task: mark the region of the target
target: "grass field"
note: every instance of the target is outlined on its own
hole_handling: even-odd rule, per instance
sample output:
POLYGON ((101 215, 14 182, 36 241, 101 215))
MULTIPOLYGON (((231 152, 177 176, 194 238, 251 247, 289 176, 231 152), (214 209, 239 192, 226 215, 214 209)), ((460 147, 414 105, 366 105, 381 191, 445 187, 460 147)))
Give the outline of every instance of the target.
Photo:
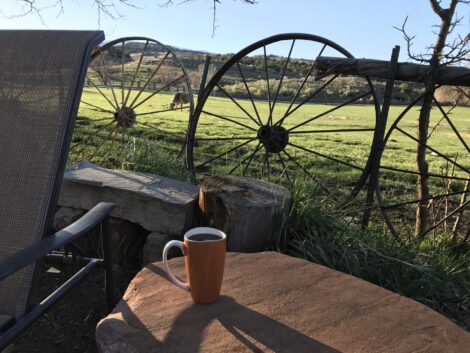
MULTIPOLYGON (((261 178, 271 177, 274 181, 285 182, 286 176, 292 179, 306 179, 306 172, 321 182, 329 192, 341 198, 349 193, 365 167, 371 148, 374 131, 348 131, 324 132, 333 130, 364 129, 374 130, 375 122, 374 105, 347 105, 333 111, 339 104, 306 104, 287 117, 282 124, 287 130, 292 129, 289 135, 289 143, 283 152, 268 154, 268 162, 263 148, 259 148, 246 168, 249 158, 259 146, 257 116, 265 124, 269 115, 268 101, 255 101, 257 114, 249 100, 237 99, 237 103, 244 109, 246 113, 231 100, 219 97, 210 97, 204 106, 196 130, 193 155, 196 172, 217 175, 230 173, 240 176, 244 170, 246 175, 261 178), (298 125, 320 115, 325 114, 303 125, 298 125)), ((190 175, 184 171, 184 155, 181 151, 188 126, 188 109, 145 114, 166 109, 172 98, 172 94, 157 94, 135 110, 137 123, 126 129, 115 125, 112 105, 95 89, 85 88, 82 100, 94 106, 81 104, 78 117, 70 163, 85 159, 110 167, 116 167, 149 172, 190 180, 190 175)), ((432 151, 428 151, 429 172, 438 176, 446 173, 465 179, 470 168, 470 155, 436 107, 432 112, 430 130, 434 129, 428 141, 429 145, 456 163, 452 164, 432 151)), ((385 147, 381 165, 412 171, 416 170, 415 161, 416 141, 394 129, 385 147)), ((382 170, 380 179, 385 203, 390 204, 416 199, 416 175, 382 170)), ((470 108, 459 108, 452 110, 450 118, 464 140, 470 142, 470 108)), ((446 194, 445 187, 457 192, 465 186, 463 180, 453 180, 451 186, 445 186, 441 177, 430 177, 432 194, 446 194)), ((412 136, 416 136, 416 128, 419 110, 414 107, 397 125, 412 136)), ((272 121, 277 122, 289 108, 289 102, 277 102, 273 110, 272 121)), ((405 107, 393 106, 390 110, 387 131, 405 107)), ((461 197, 459 193, 452 198, 451 203, 458 203, 461 197)), ((144 100, 149 93, 143 92, 139 100, 144 100)), ((108 97, 113 96, 103 88, 108 97)), ((408 213, 411 206, 402 211, 408 213)))
MULTIPOLYGON (((368 156, 372 140, 372 132, 358 132, 350 133, 333 132, 322 134, 314 134, 290 135, 289 139, 295 143, 311 149, 318 148, 320 152, 360 165, 368 156)), ((296 131, 338 129, 373 128, 375 124, 375 113, 372 105, 348 105, 305 125, 296 131)), ((414 168, 414 154, 417 144, 409 138, 395 131, 385 148, 383 164, 406 168, 414 168)), ((188 122, 187 110, 182 111, 177 110, 147 115, 137 118, 138 122, 154 124, 160 131, 155 131, 156 138, 171 133, 178 137, 184 135, 188 122)), ((256 133, 240 126, 203 113, 198 125, 196 137, 230 137, 239 136, 256 137, 256 133)), ((470 169, 470 160, 462 144, 445 121, 432 136, 428 143, 443 153, 451 157, 459 155, 462 164, 470 169)), ((231 118, 252 128, 258 128, 230 99, 211 97, 203 110, 231 118)), ((88 132, 92 132, 113 120, 110 114, 82 104, 79 111, 79 126, 76 131, 80 133, 80 126, 86 119, 91 119, 88 132), (99 120, 104 118, 111 118, 108 120, 99 120)), ((338 105, 307 104, 285 120, 284 127, 290 128, 312 117, 333 108, 338 105)), ((470 108, 456 108, 450 117, 464 139, 470 140, 470 122, 468 118, 470 108)), ((83 100, 111 112, 112 108, 100 94, 93 89, 84 89, 83 100)), ((141 113, 163 110, 172 98, 172 94, 160 94, 142 109, 141 113)), ((415 136, 418 113, 418 107, 410 111, 400 123, 400 127, 415 136)), ((277 103, 273 115, 273 120, 278 120, 288 107, 289 103, 277 103)), ((265 120, 268 113, 268 102, 257 101, 256 105, 260 116, 265 120)), ((390 111, 388 127, 405 107, 393 106, 390 111)), ((247 110, 252 116, 256 116, 250 102, 246 100, 238 100, 241 106, 247 110)), ((431 128, 443 117, 435 108, 432 113, 431 128)), ((225 147, 236 146, 236 142, 217 143, 218 150, 223 151, 225 147)), ((138 123, 135 127, 140 133, 151 129, 138 123)), ((170 147, 177 141, 170 139, 161 143, 170 147)), ((98 135, 102 138, 107 136, 109 129, 103 129, 98 135)), ((208 147, 203 147, 201 154, 207 153, 208 147)))

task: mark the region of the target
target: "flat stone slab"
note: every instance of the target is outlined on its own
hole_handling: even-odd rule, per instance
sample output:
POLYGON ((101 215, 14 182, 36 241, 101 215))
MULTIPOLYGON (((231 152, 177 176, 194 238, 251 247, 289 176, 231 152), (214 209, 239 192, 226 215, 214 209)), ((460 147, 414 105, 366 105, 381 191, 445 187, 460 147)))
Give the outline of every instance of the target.
MULTIPOLYGON (((192 302, 189 294, 169 282, 160 262, 147 265, 133 280, 123 298, 113 312, 99 323, 96 330, 96 340, 101 353, 134 352, 215 352, 326 352, 330 353, 347 352, 404 352, 469 353, 470 334, 443 316, 421 304, 359 279, 303 260, 275 253, 267 252, 252 254, 228 253, 221 299, 212 305, 197 305, 192 302)), ((184 258, 177 258, 169 261, 175 274, 184 278, 184 258)))
POLYGON ((193 225, 193 220, 199 188, 190 184, 163 177, 145 173, 105 169, 86 161, 80 163, 75 169, 66 171, 58 203, 61 206, 70 207, 89 210, 101 201, 117 203, 118 207, 110 214, 114 217, 123 219, 140 224, 144 228, 150 231, 158 231, 170 235, 181 236, 184 231, 193 225))

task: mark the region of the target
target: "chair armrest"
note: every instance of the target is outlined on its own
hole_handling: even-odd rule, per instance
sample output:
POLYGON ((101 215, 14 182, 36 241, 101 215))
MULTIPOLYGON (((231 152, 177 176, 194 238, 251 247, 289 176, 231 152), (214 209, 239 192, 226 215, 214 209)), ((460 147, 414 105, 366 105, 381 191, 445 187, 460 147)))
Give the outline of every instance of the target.
POLYGON ((116 206, 115 204, 102 202, 94 207, 78 220, 62 230, 61 230, 14 254, 0 261, 0 281, 17 271, 31 263, 41 258, 50 252, 74 240, 87 233, 104 220, 116 206))

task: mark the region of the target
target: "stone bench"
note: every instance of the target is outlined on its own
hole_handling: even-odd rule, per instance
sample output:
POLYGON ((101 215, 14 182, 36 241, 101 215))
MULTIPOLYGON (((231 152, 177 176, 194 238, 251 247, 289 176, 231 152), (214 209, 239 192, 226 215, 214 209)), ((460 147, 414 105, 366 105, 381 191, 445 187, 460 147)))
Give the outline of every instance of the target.
MULTIPOLYGON (((180 239, 187 229, 200 225, 212 226, 224 230, 228 236, 228 251, 253 252, 265 250, 268 245, 272 243, 272 236, 276 229, 283 213, 288 210, 290 203, 290 193, 283 187, 269 182, 232 176, 210 177, 204 179, 201 187, 151 174, 119 170, 109 170, 85 161, 65 172, 58 204, 60 208, 55 217, 54 226, 58 231, 76 220, 100 201, 116 203, 118 207, 111 213, 111 226, 113 258, 115 262, 121 262, 122 244, 128 244, 130 249, 138 254, 127 254, 129 258, 142 258, 143 265, 160 259, 164 245, 171 239, 180 239)), ((170 255, 181 255, 175 249, 170 255)))

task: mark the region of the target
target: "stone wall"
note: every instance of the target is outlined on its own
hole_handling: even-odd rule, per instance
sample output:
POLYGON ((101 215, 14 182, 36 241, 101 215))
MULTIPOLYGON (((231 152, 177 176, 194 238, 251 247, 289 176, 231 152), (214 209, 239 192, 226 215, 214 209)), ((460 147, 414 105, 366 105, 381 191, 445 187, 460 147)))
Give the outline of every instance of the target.
MULTIPOLYGON (((228 237, 228 251, 252 252, 265 250, 271 241, 271 237, 275 229, 276 219, 288 209, 290 202, 290 194, 286 189, 278 185, 259 180, 229 176, 205 179, 200 187, 163 177, 150 174, 118 170, 109 170, 85 161, 65 173, 54 224, 56 230, 61 229, 76 220, 101 201, 114 203, 118 205, 111 215, 111 224, 113 260, 118 263, 137 261, 144 264, 161 260, 161 256, 164 245, 172 239, 182 239, 184 232, 192 227, 203 225, 218 227, 226 232, 228 237)), ((180 256, 176 248, 169 256, 180 256)))

